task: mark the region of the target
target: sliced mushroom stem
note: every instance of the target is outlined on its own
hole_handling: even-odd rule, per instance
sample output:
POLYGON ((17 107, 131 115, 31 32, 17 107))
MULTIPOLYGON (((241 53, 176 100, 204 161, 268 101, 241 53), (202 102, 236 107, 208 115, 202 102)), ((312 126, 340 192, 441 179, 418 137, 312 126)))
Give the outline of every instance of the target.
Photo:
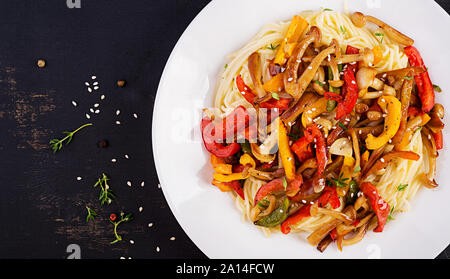
POLYGON ((262 73, 261 58, 259 53, 258 52, 254 52, 249 56, 248 61, 248 70, 254 86, 254 90, 255 90, 259 98, 263 97, 267 94, 263 88, 262 82, 261 77, 262 79, 262 73))

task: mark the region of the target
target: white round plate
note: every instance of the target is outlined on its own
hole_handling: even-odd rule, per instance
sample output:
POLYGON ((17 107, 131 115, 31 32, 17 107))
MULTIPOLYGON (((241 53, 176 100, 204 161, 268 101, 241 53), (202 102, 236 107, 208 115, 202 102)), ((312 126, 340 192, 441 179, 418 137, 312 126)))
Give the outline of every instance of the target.
MULTIPOLYGON (((364 240, 354 246, 346 246, 341 253, 333 243, 324 253, 320 253, 305 240, 305 235, 292 234, 286 235, 278 234, 267 237, 249 222, 243 222, 230 194, 221 192, 210 184, 213 172, 209 160, 209 156, 203 146, 199 132, 201 108, 211 107, 217 80, 227 61, 226 56, 243 46, 267 23, 289 19, 295 14, 304 10, 316 10, 322 7, 340 11, 344 10, 344 1, 275 0, 212 0, 192 22, 179 40, 168 61, 161 79, 154 108, 152 134, 154 157, 157 171, 164 194, 177 220, 194 243, 210 258, 435 258, 450 242, 450 201, 450 173, 444 168, 449 159, 448 147, 450 143, 448 129, 444 129, 445 149, 440 152, 437 179, 440 186, 436 191, 423 188, 411 202, 410 212, 396 214, 395 219, 388 224, 382 234, 370 232, 364 240)), ((450 109, 450 98, 444 98, 450 83, 448 75, 450 36, 449 38, 450 16, 432 0, 347 0, 349 11, 359 11, 378 17, 414 39, 428 67, 433 82, 440 85, 444 92, 437 95, 437 101, 450 109)))

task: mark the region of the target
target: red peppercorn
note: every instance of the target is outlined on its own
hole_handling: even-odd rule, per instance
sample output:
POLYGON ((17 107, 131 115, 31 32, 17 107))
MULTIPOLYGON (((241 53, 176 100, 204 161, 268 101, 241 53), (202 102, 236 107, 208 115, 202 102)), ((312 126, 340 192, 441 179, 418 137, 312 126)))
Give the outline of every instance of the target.
POLYGON ((114 213, 110 215, 110 219, 111 221, 115 221, 117 216, 116 217, 116 213, 115 215, 114 213))

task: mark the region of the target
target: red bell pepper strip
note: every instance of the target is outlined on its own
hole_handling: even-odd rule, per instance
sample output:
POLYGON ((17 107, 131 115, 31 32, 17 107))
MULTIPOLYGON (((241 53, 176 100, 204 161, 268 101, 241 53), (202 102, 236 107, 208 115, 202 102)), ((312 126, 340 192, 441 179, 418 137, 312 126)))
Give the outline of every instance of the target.
POLYGON ((333 209, 339 208, 341 204, 335 187, 327 187, 329 186, 325 187, 321 195, 318 200, 318 203, 320 207, 324 207, 329 203, 333 209))
POLYGON ((239 74, 236 78, 236 84, 239 91, 243 96, 249 103, 254 104, 254 100, 256 96, 252 91, 245 83, 242 78, 239 74))
POLYGON ((408 108, 408 112, 407 116, 408 118, 411 117, 415 117, 424 113, 420 109, 416 107, 410 107, 408 108))
POLYGON ((342 101, 343 97, 340 94, 332 92, 326 92, 325 91, 324 96, 327 100, 333 100, 338 102, 342 101))
POLYGON ((443 136, 442 131, 439 131, 435 133, 432 133, 433 137, 435 141, 436 147, 437 150, 441 150, 443 147, 443 136))
POLYGON ((204 117, 201 122, 202 137, 204 145, 208 152, 209 152, 220 158, 224 158, 232 156, 240 150, 240 144, 234 142, 229 145, 225 146, 224 144, 215 142, 214 137, 214 131, 211 119, 204 117))
POLYGON ((296 175, 295 179, 289 182, 286 181, 285 178, 281 178, 275 179, 261 186, 257 192, 254 199, 254 205, 256 206, 258 202, 268 195, 272 193, 286 191, 291 194, 295 195, 298 191, 303 182, 303 179, 301 175, 296 175), (286 189, 285 187, 286 184, 286 189))
MULTIPOLYGON (((347 45, 346 54, 357 54, 359 53, 359 49, 351 46, 349 45, 347 45)), ((353 63, 355 64, 347 64, 347 68, 350 68, 355 74, 358 65, 356 64, 358 63, 353 63)))
POLYGON ((361 184, 360 188, 363 193, 369 200, 371 206, 377 217, 378 221, 378 226, 374 230, 374 232, 382 232, 386 223, 388 216, 390 212, 390 205, 383 200, 378 194, 376 187, 372 183, 368 182, 365 182, 361 184))
POLYGON ((278 163, 277 160, 274 160, 274 161, 267 163, 265 163, 261 165, 261 169, 264 170, 270 169, 276 165, 278 163))
POLYGON ((281 225, 281 232, 284 234, 288 234, 291 230, 290 226, 293 225, 297 224, 299 222, 304 218, 309 217, 311 216, 310 211, 312 205, 310 204, 304 206, 292 215, 285 220, 281 225))
POLYGON ((435 103, 435 95, 433 87, 429 74, 422 58, 418 50, 413 46, 409 46, 404 48, 404 52, 408 57, 411 66, 422 67, 426 72, 420 74, 415 76, 415 81, 418 88, 418 94, 422 104, 422 109, 426 114, 432 109, 435 103))
MULTIPOLYGON (((238 89, 246 100, 253 105, 256 97, 256 94, 246 85, 241 76, 242 75, 238 75, 236 78, 236 84, 238 89)), ((259 105, 261 108, 265 108, 270 109, 277 108, 281 110, 282 111, 288 109, 291 99, 287 98, 284 98, 280 97, 279 100, 272 98, 271 100, 264 102, 259 105)))
POLYGON ((358 89, 354 72, 351 68, 347 67, 344 73, 344 83, 342 91, 342 95, 343 99, 342 101, 338 103, 336 115, 335 119, 337 120, 352 112, 356 104, 358 97, 358 89))
POLYGON ((332 240, 335 240, 337 236, 337 231, 335 227, 330 233, 331 234, 329 234, 332 240))
POLYGON ((312 124, 307 127, 307 128, 304 133, 307 140, 311 142, 315 141, 316 145, 316 155, 318 167, 317 170, 317 174, 320 176, 323 172, 324 171, 328 161, 328 153, 325 139, 322 133, 318 127, 317 124, 312 124))
POLYGON ((226 139, 234 138, 237 133, 242 131, 249 125, 250 121, 250 116, 245 107, 241 106, 238 106, 220 122, 215 125, 214 130, 214 134, 215 132, 214 138, 218 141, 223 141, 226 139))
POLYGON ((310 141, 305 137, 303 137, 299 139, 291 146, 291 149, 296 155, 299 161, 302 162, 313 157, 314 155, 311 146, 310 141))
POLYGON ((243 189, 240 182, 236 180, 237 181, 225 182, 225 184, 226 184, 231 188, 244 200, 245 200, 245 196, 243 190, 243 189))

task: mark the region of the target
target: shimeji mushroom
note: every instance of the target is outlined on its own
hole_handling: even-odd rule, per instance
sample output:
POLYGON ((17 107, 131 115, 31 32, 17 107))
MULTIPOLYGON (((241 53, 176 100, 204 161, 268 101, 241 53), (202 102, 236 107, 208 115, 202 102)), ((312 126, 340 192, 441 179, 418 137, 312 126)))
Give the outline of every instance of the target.
POLYGON ((379 91, 383 89, 384 87, 384 82, 377 78, 375 77, 378 73, 376 69, 368 67, 361 67, 358 71, 356 75, 356 79, 359 91, 359 96, 362 97, 368 92, 369 87, 379 91))
POLYGON ((380 27, 385 31, 388 36, 397 42, 404 45, 408 46, 414 44, 414 40, 403 34, 397 30, 390 26, 384 22, 372 16, 368 15, 364 15, 364 14, 360 12, 356 12, 351 15, 351 19, 354 25, 360 28, 361 28, 365 26, 367 22, 371 22, 380 27))

